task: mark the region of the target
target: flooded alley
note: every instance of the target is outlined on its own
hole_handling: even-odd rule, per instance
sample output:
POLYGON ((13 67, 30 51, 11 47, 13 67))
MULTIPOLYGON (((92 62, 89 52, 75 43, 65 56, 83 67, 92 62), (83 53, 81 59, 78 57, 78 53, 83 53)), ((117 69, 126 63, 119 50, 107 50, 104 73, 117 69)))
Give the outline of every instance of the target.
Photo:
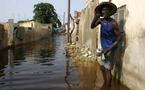
MULTIPOLYGON (((11 49, 1 51, 0 54, 0 90, 101 90, 101 89, 103 82, 103 78, 101 74, 101 72, 98 68, 97 62, 92 62, 74 61, 65 56, 66 55, 64 47, 64 36, 55 36, 53 37, 48 39, 44 39, 39 41, 24 45, 19 46, 11 49)), ((127 88, 122 85, 116 84, 118 83, 113 83, 112 89, 102 89, 105 90, 128 90, 127 88)))

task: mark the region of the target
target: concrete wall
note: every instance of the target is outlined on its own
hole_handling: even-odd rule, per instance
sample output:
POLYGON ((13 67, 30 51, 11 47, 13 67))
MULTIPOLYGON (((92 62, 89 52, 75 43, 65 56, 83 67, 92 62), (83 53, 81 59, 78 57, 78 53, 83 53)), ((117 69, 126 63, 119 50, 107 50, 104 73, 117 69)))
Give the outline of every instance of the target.
POLYGON ((123 73, 122 78, 123 82, 133 90, 145 90, 145 77, 143 72, 145 71, 145 46, 145 23, 143 19, 144 17, 145 19, 145 11, 143 9, 145 5, 145 1, 143 0, 135 1, 137 0, 131 0, 133 1, 128 0, 126 3, 128 12, 128 16, 126 20, 125 29, 126 36, 127 40, 127 46, 125 52, 125 53, 123 61, 123 73))
POLYGON ((4 41, 5 37, 4 39, 5 34, 4 36, 5 33, 4 26, 3 24, 0 24, 0 49, 3 48, 6 43, 4 45, 4 41))
POLYGON ((33 22, 28 22, 19 24, 19 25, 18 29, 14 30, 14 27, 15 25, 11 23, 1 23, 0 26, 0 49, 2 49, 13 45, 17 45, 26 43, 38 40, 42 38, 49 37, 51 36, 52 32, 52 25, 50 24, 42 24, 35 22, 31 21, 33 22))
MULTIPOLYGON (((122 1, 118 0, 111 0, 114 4, 115 2, 115 6, 116 4, 118 8, 119 7, 127 3, 128 0, 120 0, 122 1)), ((108 0, 99 0, 99 4, 100 3, 104 1, 110 1, 108 0)))
POLYGON ((6 42, 8 42, 7 45, 10 46, 12 45, 13 41, 13 30, 14 28, 12 23, 5 23, 4 26, 5 31, 6 29, 8 41, 6 42))
POLYGON ((89 48, 90 52, 91 50, 92 52, 95 56, 95 51, 97 46, 96 42, 97 44, 97 31, 98 31, 96 27, 93 31, 90 27, 91 27, 91 22, 94 16, 94 9, 97 4, 98 4, 98 0, 89 0, 87 1, 86 2, 86 8, 81 11, 80 21, 79 24, 79 39, 78 44, 79 42, 79 47, 88 48, 89 48))
POLYGON ((20 28, 21 27, 28 27, 33 28, 35 23, 34 21, 25 21, 27 22, 19 23, 20 28))
POLYGON ((37 40, 42 38, 51 36, 52 32, 52 24, 42 24, 37 22, 31 21, 27 21, 29 22, 19 23, 19 26, 24 28, 25 30, 25 41, 23 42, 29 42, 37 40))
POLYGON ((0 49, 5 48, 12 45, 13 43, 13 30, 14 28, 12 23, 1 23, 0 27, 1 25, 0 32, 0 49))

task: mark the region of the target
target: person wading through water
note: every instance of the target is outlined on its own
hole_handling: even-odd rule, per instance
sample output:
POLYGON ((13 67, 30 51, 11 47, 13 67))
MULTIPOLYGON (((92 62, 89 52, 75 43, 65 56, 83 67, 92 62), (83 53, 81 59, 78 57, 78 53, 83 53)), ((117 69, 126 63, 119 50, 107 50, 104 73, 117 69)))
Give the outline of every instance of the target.
POLYGON ((112 78, 111 71, 113 69, 114 59, 113 61, 114 52, 117 46, 121 39, 121 33, 118 26, 117 22, 112 18, 110 16, 114 14, 115 12, 116 14, 117 9, 116 5, 112 4, 114 3, 107 2, 103 2, 99 4, 95 9, 95 15, 93 20, 91 24, 91 28, 93 29, 94 28, 100 24, 101 25, 101 29, 100 33, 101 39, 100 38, 101 42, 101 51, 96 55, 101 56, 103 57, 99 63, 101 67, 102 73, 103 71, 103 75, 105 82, 106 87, 111 86, 111 82, 112 78))

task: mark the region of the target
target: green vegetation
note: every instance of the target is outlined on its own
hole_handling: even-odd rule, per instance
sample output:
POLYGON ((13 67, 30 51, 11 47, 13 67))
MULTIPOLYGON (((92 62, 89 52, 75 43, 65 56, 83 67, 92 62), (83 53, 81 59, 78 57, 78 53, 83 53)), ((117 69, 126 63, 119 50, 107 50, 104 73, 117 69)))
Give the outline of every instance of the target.
POLYGON ((39 4, 35 4, 34 7, 34 12, 33 10, 34 14, 33 19, 34 20, 38 22, 46 24, 47 23, 52 23, 54 27, 58 26, 56 25, 61 26, 61 23, 59 19, 58 18, 57 14, 53 5, 49 3, 37 3, 39 4))

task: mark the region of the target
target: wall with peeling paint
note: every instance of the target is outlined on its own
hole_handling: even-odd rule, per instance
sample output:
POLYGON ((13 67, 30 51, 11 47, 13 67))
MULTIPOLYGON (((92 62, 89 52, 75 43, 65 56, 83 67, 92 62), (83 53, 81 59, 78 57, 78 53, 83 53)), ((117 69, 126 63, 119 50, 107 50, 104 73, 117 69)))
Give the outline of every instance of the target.
POLYGON ((94 30, 89 27, 91 27, 91 23, 94 16, 94 9, 97 4, 98 4, 98 0, 90 0, 88 1, 86 0, 86 8, 81 11, 81 13, 79 25, 79 40, 78 42, 80 47, 87 48, 91 51, 93 55, 95 55, 95 51, 97 47, 97 28, 94 29, 94 30))

